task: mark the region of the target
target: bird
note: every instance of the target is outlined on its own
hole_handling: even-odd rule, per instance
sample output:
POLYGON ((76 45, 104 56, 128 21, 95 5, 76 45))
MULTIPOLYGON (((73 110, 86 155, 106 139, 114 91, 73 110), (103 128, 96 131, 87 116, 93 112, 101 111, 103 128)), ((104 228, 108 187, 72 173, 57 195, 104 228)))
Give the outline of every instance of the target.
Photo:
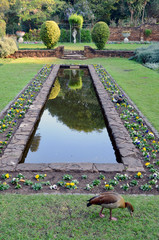
POLYGON ((119 194, 115 192, 103 192, 105 193, 100 193, 100 194, 95 196, 88 200, 87 207, 91 206, 92 205, 98 205, 102 206, 102 208, 100 212, 99 211, 99 215, 101 218, 105 217, 104 214, 102 214, 103 209, 106 208, 110 209, 110 215, 109 219, 112 220, 117 221, 117 218, 112 217, 112 209, 119 208, 127 208, 130 213, 131 216, 133 216, 134 209, 130 202, 125 202, 124 198, 119 194))

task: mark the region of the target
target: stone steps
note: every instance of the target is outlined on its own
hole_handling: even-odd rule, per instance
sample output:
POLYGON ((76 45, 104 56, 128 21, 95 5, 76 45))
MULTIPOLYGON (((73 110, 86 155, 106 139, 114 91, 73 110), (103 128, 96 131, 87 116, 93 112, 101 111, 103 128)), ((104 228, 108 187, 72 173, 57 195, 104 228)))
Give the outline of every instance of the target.
POLYGON ((68 59, 79 60, 83 60, 87 58, 85 57, 84 56, 84 51, 65 51, 64 54, 63 58, 62 56, 61 59, 68 59))

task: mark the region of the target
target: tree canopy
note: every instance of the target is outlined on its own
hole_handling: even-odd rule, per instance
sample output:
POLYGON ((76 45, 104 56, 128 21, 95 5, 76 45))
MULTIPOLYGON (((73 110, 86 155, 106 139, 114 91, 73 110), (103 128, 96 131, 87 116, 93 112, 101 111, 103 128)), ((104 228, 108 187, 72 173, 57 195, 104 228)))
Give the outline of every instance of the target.
POLYGON ((101 21, 105 21, 108 25, 112 20, 117 24, 119 20, 126 19, 130 24, 139 23, 139 24, 144 23, 145 19, 151 18, 155 18, 159 19, 159 0, 102 0, 104 1, 98 0, 0 0, 0 19, 5 21, 7 25, 7 33, 14 33, 18 30, 29 31, 29 29, 39 29, 44 21, 52 20, 62 24, 67 24, 69 25, 68 21, 69 17, 73 14, 77 14, 83 16, 84 20, 84 24, 91 24, 92 27, 96 22, 101 21))

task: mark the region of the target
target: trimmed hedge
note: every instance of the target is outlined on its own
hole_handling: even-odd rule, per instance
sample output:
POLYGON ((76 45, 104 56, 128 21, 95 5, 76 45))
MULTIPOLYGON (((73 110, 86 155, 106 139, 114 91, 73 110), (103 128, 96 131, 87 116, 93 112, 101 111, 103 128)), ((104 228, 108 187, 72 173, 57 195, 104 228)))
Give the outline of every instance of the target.
POLYGON ((60 30, 56 22, 52 21, 46 21, 46 22, 42 24, 40 33, 41 39, 48 49, 50 49, 54 47, 57 43, 59 41, 60 35, 60 30))
MULTIPOLYGON (((91 33, 89 29, 81 29, 81 42, 85 42, 87 43, 91 42, 91 33)), ((62 29, 61 28, 61 33, 60 37, 59 42, 70 42, 70 30, 62 29)))
POLYGON ((93 28, 92 33, 92 39, 98 49, 100 50, 104 49, 106 43, 109 37, 110 33, 108 25, 104 22, 101 21, 101 22, 96 23, 93 28))
POLYGON ((32 29, 34 30, 30 29, 29 32, 25 33, 24 38, 23 36, 24 41, 40 41, 41 40, 40 35, 40 30, 36 29, 32 29))
POLYGON ((18 50, 16 43, 16 41, 12 38, 5 37, 1 39, 0 42, 0 57, 3 58, 4 58, 12 54, 14 54, 14 52, 18 50))

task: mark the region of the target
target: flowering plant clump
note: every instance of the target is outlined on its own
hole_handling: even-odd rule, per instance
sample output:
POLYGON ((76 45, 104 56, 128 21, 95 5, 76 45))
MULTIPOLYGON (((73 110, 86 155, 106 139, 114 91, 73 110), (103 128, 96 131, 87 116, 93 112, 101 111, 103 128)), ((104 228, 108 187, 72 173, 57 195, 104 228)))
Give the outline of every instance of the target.
POLYGON ((65 186, 66 182, 64 181, 58 181, 57 184, 59 186, 65 186))
POLYGON ((123 174, 117 173, 114 178, 114 179, 119 181, 126 180, 128 179, 128 175, 127 174, 123 174))
POLYGON ((4 179, 9 179, 10 175, 7 173, 6 174, 2 174, 1 178, 4 179))
POLYGON ((104 187, 105 190, 113 190, 114 188, 111 184, 107 184, 107 182, 104 187))
POLYGON ((110 179, 108 183, 109 184, 113 186, 116 186, 119 182, 118 181, 114 179, 110 179))
POLYGON ((40 183, 36 183, 32 185, 32 189, 36 191, 43 189, 42 188, 42 184, 40 183))
POLYGON ((27 186, 33 185, 33 182, 30 180, 25 180, 24 185, 29 185, 27 186))
POLYGON ((83 179, 87 179, 87 175, 82 175, 81 178, 83 179))
POLYGON ((94 185, 92 186, 97 186, 102 182, 98 179, 94 179, 96 180, 93 180, 92 184, 94 185))
POLYGON ((77 189, 77 185, 73 182, 67 182, 66 184, 65 182, 65 187, 69 189, 77 189))
POLYGON ((128 182, 127 184, 123 184, 121 187, 124 191, 128 191, 129 187, 129 186, 128 182))
POLYGON ((99 178, 99 179, 104 180, 105 180, 105 176, 104 175, 100 173, 99 178))
POLYGON ((152 186, 146 183, 145 185, 141 185, 140 188, 140 189, 144 191, 148 191, 152 190, 152 186))
POLYGON ((86 187, 84 189, 88 191, 92 190, 94 188, 93 184, 86 184, 86 187))
POLYGON ((5 182, 1 183, 1 180, 0 183, 0 191, 3 191, 9 189, 10 186, 8 186, 10 185, 5 182))
POLYGON ((138 185, 138 181, 134 179, 130 181, 129 185, 133 187, 138 185))
POLYGON ((6 147, 21 121, 20 121, 25 115, 29 107, 33 102, 36 96, 40 90, 44 82, 49 75, 53 67, 53 65, 46 65, 46 66, 42 68, 39 72, 30 83, 16 100, 10 106, 3 117, 0 121, 0 155, 2 155, 6 147))
POLYGON ((136 173, 135 178, 141 179, 142 177, 143 179, 143 176, 141 172, 137 172, 139 173, 136 173))
POLYGON ((35 174, 35 178, 38 182, 40 180, 38 179, 43 179, 48 175, 44 174, 37 174, 36 176, 35 174))
POLYGON ((69 180, 73 179, 73 176, 68 174, 66 174, 63 176, 63 180, 69 180))

